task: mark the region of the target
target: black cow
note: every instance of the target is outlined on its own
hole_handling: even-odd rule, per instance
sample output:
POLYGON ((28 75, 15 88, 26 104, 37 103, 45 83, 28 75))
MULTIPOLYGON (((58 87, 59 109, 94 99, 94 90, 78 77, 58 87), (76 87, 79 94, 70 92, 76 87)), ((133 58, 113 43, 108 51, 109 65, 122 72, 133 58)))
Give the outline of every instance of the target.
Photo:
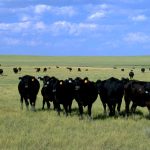
POLYGON ((98 92, 95 82, 91 81, 89 81, 89 79, 87 77, 83 79, 82 79, 79 77, 78 76, 75 80, 75 100, 77 101, 79 108, 80 116, 82 120, 83 116, 83 106, 86 107, 84 106, 88 106, 88 114, 91 119, 91 113, 92 105, 95 101, 97 99, 98 93, 98 92))
POLYGON ((145 72, 145 68, 141 68, 141 72, 144 73, 145 72))
POLYGON ((104 110, 105 115, 106 113, 106 105, 108 105, 109 109, 110 113, 109 111, 109 116, 114 116, 115 114, 115 109, 117 104, 117 109, 118 113, 120 113, 120 109, 121 105, 124 92, 124 83, 123 81, 113 77, 112 77, 106 80, 100 81, 102 80, 97 80, 97 82, 96 82, 100 98, 102 102, 104 110))
POLYGON ((21 99, 20 98, 21 105, 21 109, 23 109, 23 100, 25 100, 25 102, 27 110, 28 110, 29 104, 30 101, 31 109, 31 110, 35 110, 35 107, 36 99, 40 86, 39 82, 34 76, 26 75, 22 77, 19 77, 20 81, 18 85, 18 89, 21 99))
POLYGON ((148 108, 150 114, 150 82, 146 82, 142 81, 132 80, 133 81, 129 81, 125 86, 125 90, 124 94, 125 104, 126 105, 125 108, 127 116, 129 114, 129 110, 130 102, 132 101, 133 103, 131 107, 131 112, 134 113, 136 109, 137 106, 146 107, 148 108))
POLYGON ((50 102, 53 102, 54 110, 56 109, 56 105, 54 100, 55 98, 55 96, 53 90, 53 86, 58 79, 54 77, 45 76, 43 77, 38 77, 39 79, 43 81, 43 86, 41 90, 41 93, 43 97, 43 102, 42 109, 44 109, 45 102, 46 104, 47 102, 47 108, 50 109, 50 102))
POLYGON ((71 115, 71 110, 72 102, 74 98, 74 82, 72 78, 68 78, 70 79, 62 80, 56 80, 58 81, 54 84, 53 89, 54 94, 55 92, 55 99, 57 110, 59 116, 60 114, 60 104, 62 104, 64 108, 66 115, 67 117, 68 115, 68 111, 71 115))
POLYGON ((71 67, 67 67, 67 68, 71 73, 72 69, 71 67))
POLYGON ((130 80, 131 78, 132 80, 134 76, 134 72, 131 70, 129 73, 130 80))
POLYGON ((19 70, 17 69, 19 68, 13 68, 14 73, 17 74, 19 70))
POLYGON ((47 68, 43 68, 43 72, 46 72, 47 70, 47 68))
POLYGON ((124 68, 122 68, 121 71, 124 71, 124 68))
POLYGON ((78 68, 78 72, 81 72, 81 68, 78 68))
POLYGON ((0 75, 3 75, 3 69, 0 69, 0 75))
POLYGON ((40 72, 41 69, 39 68, 35 68, 36 70, 36 72, 40 72))
POLYGON ((22 68, 20 67, 19 66, 18 71, 21 72, 22 68))

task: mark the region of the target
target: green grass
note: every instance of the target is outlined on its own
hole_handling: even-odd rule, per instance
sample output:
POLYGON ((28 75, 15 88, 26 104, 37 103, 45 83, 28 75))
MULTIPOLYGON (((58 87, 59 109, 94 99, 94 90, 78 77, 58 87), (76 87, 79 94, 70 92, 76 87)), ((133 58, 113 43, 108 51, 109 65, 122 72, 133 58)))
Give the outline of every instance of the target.
MULTIPOLYGON (((0 94, 1 92, 0 101, 0 149, 13 150, 19 149, 38 150, 50 149, 55 150, 92 150, 90 149, 99 150, 127 150, 131 149, 140 150, 149 150, 150 144, 150 120, 147 118, 148 114, 148 109, 138 107, 136 116, 130 116, 128 119, 121 116, 117 118, 103 117, 103 109, 99 97, 93 105, 92 114, 93 120, 87 119, 86 112, 87 108, 84 109, 85 114, 83 120, 79 120, 76 102, 74 100, 72 116, 66 117, 62 112, 60 118, 56 112, 51 109, 50 111, 41 111, 42 103, 42 97, 40 93, 38 94, 36 106, 36 112, 26 111, 25 106, 22 112, 20 109, 20 99, 17 88, 18 82, 19 82, 18 77, 27 74, 38 76, 43 75, 55 76, 61 79, 64 79, 68 77, 73 77, 79 76, 83 77, 87 76, 92 80, 96 81, 98 79, 106 79, 112 76, 119 78, 124 77, 128 77, 128 73, 134 66, 135 78, 139 80, 150 81, 150 72, 148 69, 150 65, 150 56, 136 57, 44 57, 22 56, 0 56, 0 68, 4 68, 4 76, 0 76, 0 94), (41 72, 36 74, 34 67, 38 66, 42 68, 47 67, 52 67, 45 73, 41 72), (22 66, 22 72, 18 74, 13 74, 12 68, 18 66, 22 66), (141 73, 140 68, 143 66, 147 68, 145 73, 141 73), (73 66, 73 71, 69 72, 66 68, 68 66, 73 66), (76 67, 81 67, 82 71, 78 72, 76 67), (62 66, 58 69, 56 69, 56 65, 62 66), (124 72, 120 71, 121 68, 125 68, 124 72), (118 69, 112 69, 115 65, 118 69), (88 72, 84 70, 88 68, 88 72)), ((124 100, 121 109, 124 112, 124 100)))

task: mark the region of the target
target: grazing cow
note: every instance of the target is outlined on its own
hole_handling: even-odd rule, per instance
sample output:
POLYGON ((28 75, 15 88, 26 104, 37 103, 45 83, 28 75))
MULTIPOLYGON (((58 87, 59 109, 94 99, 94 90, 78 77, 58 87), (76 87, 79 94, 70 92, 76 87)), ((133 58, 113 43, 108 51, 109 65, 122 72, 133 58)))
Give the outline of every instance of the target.
POLYGON ((3 69, 0 69, 0 75, 3 75, 3 69))
POLYGON ((90 81, 89 80, 87 77, 83 79, 82 79, 79 77, 78 76, 75 80, 75 99, 77 102, 79 107, 79 111, 81 119, 83 118, 83 106, 86 107, 84 106, 88 106, 88 114, 91 119, 91 113, 92 105, 96 100, 98 95, 98 91, 95 83, 96 82, 90 81))
POLYGON ((50 102, 53 102, 54 110, 56 109, 56 105, 54 100, 55 98, 55 96, 53 90, 53 86, 57 80, 55 77, 43 76, 45 77, 38 77, 39 79, 43 81, 43 86, 41 90, 41 93, 43 97, 43 102, 42 109, 44 109, 45 102, 46 104, 47 102, 47 108, 50 109, 50 102))
POLYGON ((35 68, 36 70, 36 72, 40 72, 41 69, 39 68, 35 68))
POLYGON ((126 84, 125 85, 124 93, 125 105, 126 114, 128 115, 129 113, 129 107, 131 100, 133 103, 131 107, 131 112, 134 113, 136 109, 137 106, 146 107, 148 108, 150 114, 150 82, 146 82, 142 81, 133 80, 131 81, 130 81, 126 84))
POLYGON ((145 72, 145 68, 141 68, 141 72, 144 73, 145 72))
POLYGON ((39 82, 34 76, 26 75, 22 77, 19 77, 20 82, 19 82, 18 86, 18 90, 21 98, 20 100, 21 104, 21 109, 23 109, 23 100, 25 100, 25 102, 27 110, 29 109, 28 106, 29 108, 29 103, 30 101, 31 109, 31 110, 35 110, 35 107, 36 99, 40 86, 39 82))
POLYGON ((56 66, 56 68, 59 68, 59 66, 56 66))
POLYGON ((22 68, 20 67, 19 66, 18 71, 21 72, 22 68))
POLYGON ((81 72, 81 68, 78 68, 78 72, 81 72))
POLYGON ((124 71, 124 68, 122 68, 121 71, 124 71))
POLYGON ((131 78, 132 80, 134 76, 134 72, 131 70, 129 73, 130 80, 131 78))
POLYGON ((60 104, 62 104, 64 108, 66 115, 67 117, 68 115, 68 111, 71 115, 71 110, 72 102, 74 98, 74 82, 72 78, 68 78, 70 79, 62 80, 57 80, 57 82, 55 83, 53 87, 53 91, 55 94, 55 99, 57 110, 59 116, 60 114, 60 104))
POLYGON ((46 72, 47 70, 47 68, 45 68, 44 67, 43 72, 46 72))
POLYGON ((67 67, 67 68, 71 73, 72 69, 71 67, 67 67))
POLYGON ((117 104, 117 109, 118 113, 120 113, 120 109, 121 105, 124 92, 124 83, 123 81, 113 77, 112 77, 106 80, 100 81, 102 80, 97 80, 97 82, 96 82, 100 98, 102 102, 104 110, 104 114, 106 114, 106 105, 108 105, 109 111, 109 116, 114 116, 115 114, 115 109, 117 104))
POLYGON ((14 73, 17 74, 18 73, 18 69, 17 68, 13 68, 14 73))

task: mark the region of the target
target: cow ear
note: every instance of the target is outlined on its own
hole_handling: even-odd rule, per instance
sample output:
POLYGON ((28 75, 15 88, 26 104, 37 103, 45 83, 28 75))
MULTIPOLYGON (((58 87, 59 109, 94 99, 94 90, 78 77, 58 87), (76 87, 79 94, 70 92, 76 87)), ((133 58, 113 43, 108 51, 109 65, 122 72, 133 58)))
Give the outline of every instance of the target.
POLYGON ((19 77, 19 80, 23 79, 21 78, 23 77, 19 77))

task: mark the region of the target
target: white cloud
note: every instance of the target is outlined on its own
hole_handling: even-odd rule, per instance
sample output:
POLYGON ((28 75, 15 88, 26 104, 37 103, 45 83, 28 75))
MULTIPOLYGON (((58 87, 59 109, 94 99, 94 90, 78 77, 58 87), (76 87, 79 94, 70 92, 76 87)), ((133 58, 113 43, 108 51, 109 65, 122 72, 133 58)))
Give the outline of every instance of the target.
POLYGON ((0 12, 2 13, 6 13, 6 14, 10 13, 19 14, 24 14, 28 15, 26 14, 35 15, 41 15, 45 13, 49 13, 55 15, 61 15, 72 16, 76 14, 77 13, 75 9, 75 7, 71 6, 59 6, 61 7, 49 5, 43 4, 38 4, 36 5, 32 5, 24 7, 13 8, 1 7, 0 12))
POLYGON ((17 31, 21 31, 27 29, 29 29, 30 25, 31 27, 31 22, 26 21, 28 22, 24 22, 12 23, 0 23, 0 30, 12 31, 16 32, 17 31))
POLYGON ((53 12, 59 15, 59 14, 62 15, 66 15, 67 14, 69 16, 74 16, 72 15, 76 14, 76 12, 74 8, 70 6, 66 6, 64 7, 53 7, 53 12))
POLYGON ((40 22, 36 22, 35 24, 35 28, 39 30, 45 30, 46 29, 46 25, 41 21, 40 22))
POLYGON ((133 16, 131 19, 134 21, 143 21, 147 20, 147 17, 144 15, 136 15, 138 16, 133 16))
POLYGON ((28 21, 24 21, 26 22, 8 23, 0 23, 0 29, 1 33, 6 32, 9 34, 11 33, 9 32, 16 33, 22 33, 20 34, 25 35, 30 34, 30 35, 39 33, 40 30, 41 34, 43 32, 47 34, 51 34, 56 36, 57 35, 63 35, 61 34, 68 35, 79 35, 83 33, 88 32, 94 31, 98 29, 98 25, 93 23, 75 23, 64 21, 57 21, 51 24, 46 24, 42 21, 34 21, 32 22, 28 21))
POLYGON ((106 3, 100 5, 99 4, 100 8, 105 9, 109 8, 108 4, 104 4, 106 3))
POLYGON ((58 15, 64 15, 73 16, 75 13, 76 15, 76 13, 75 9, 71 6, 67 6, 59 7, 47 5, 41 4, 33 6, 32 6, 34 10, 35 13, 37 14, 41 14, 47 12, 48 12, 58 15))
POLYGON ((138 32, 132 32, 134 33, 129 33, 125 36, 127 37, 124 37, 124 40, 129 43, 145 43, 150 42, 150 36, 145 34, 146 33, 138 32))
POLYGON ((89 20, 93 20, 105 17, 105 12, 103 11, 99 12, 95 12, 94 14, 91 14, 88 18, 89 20))
POLYGON ((39 14, 43 13, 47 11, 50 11, 51 9, 52 8, 48 5, 40 4, 38 6, 37 4, 34 8, 35 13, 39 14))
POLYGON ((72 23, 64 21, 57 21, 59 22, 55 22, 52 26, 52 32, 56 35, 66 32, 64 33, 68 33, 72 35, 78 35, 82 33, 83 32, 87 32, 92 31, 97 29, 97 25, 96 24, 86 23, 77 23, 79 24, 75 23, 72 23))

